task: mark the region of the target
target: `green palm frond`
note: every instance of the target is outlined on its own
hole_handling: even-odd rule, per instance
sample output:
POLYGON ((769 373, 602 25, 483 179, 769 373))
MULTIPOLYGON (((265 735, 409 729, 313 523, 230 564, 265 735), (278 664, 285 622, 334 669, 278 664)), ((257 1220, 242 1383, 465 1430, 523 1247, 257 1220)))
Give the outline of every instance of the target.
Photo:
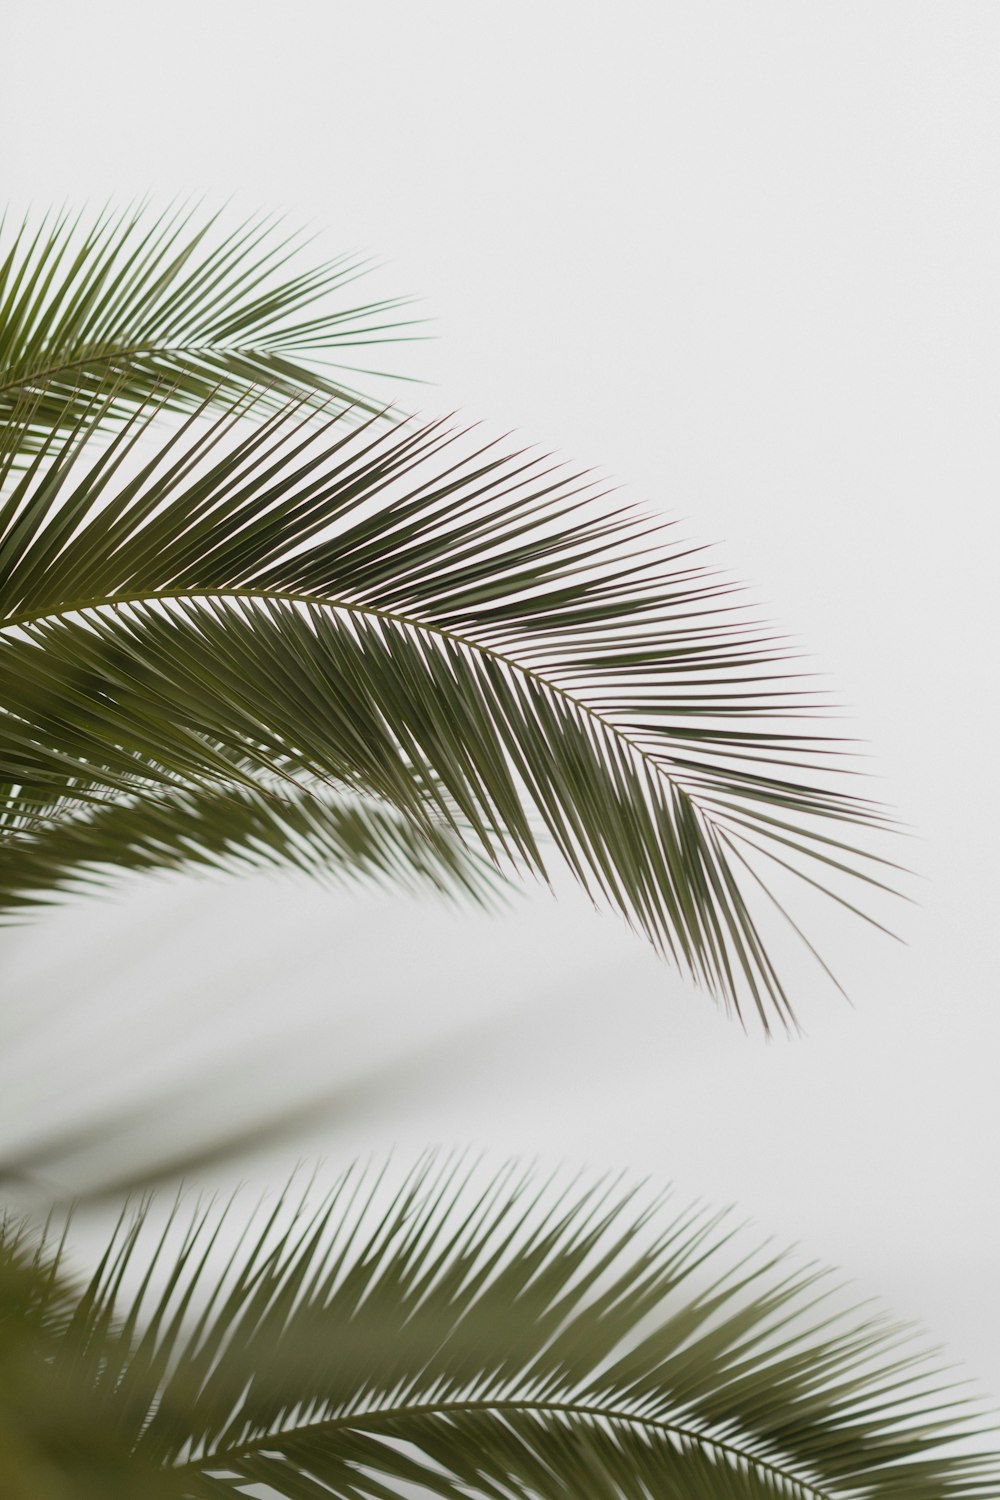
POLYGON ((343 376, 361 348, 400 339, 408 325, 398 318, 399 301, 345 304, 340 294, 365 268, 352 256, 316 266, 304 262, 302 236, 284 233, 274 220, 252 220, 226 230, 219 215, 202 218, 193 210, 175 209, 158 215, 140 207, 90 217, 63 212, 33 223, 0 224, 0 424, 11 424, 30 406, 31 420, 18 426, 22 452, 37 451, 54 430, 67 431, 88 410, 96 392, 112 391, 104 417, 120 419, 143 407, 154 394, 169 391, 168 405, 184 412, 208 399, 227 406, 250 386, 266 386, 273 401, 296 397, 376 410, 343 376))
POLYGON ((149 429, 155 413, 136 419, 95 454, 86 427, 50 444, 25 472, 11 471, 0 516, 0 669, 4 682, 0 772, 13 801, 36 814, 52 803, 236 788, 254 793, 264 777, 299 785, 318 781, 383 800, 432 839, 444 824, 491 857, 545 873, 539 825, 589 892, 616 907, 678 965, 738 1009, 750 997, 764 1021, 791 1008, 750 909, 754 891, 789 869, 856 910, 849 888, 887 889, 869 841, 887 819, 839 768, 845 746, 823 723, 782 642, 752 619, 695 550, 631 508, 610 509, 585 476, 558 470, 543 458, 474 447, 444 424, 349 427, 334 419, 319 429, 296 407, 266 417, 247 435, 235 412, 209 422, 194 417, 164 439, 149 429))
POLYGON ((53 901, 58 895, 105 887, 124 871, 222 871, 294 868, 331 883, 390 883, 397 889, 432 887, 447 896, 462 892, 478 901, 486 901, 499 882, 494 866, 446 825, 405 819, 386 803, 332 795, 326 790, 284 785, 270 789, 243 786, 211 787, 44 808, 42 815, 27 815, 23 803, 12 797, 8 809, 6 838, 0 838, 0 917, 53 901))
POLYGON ((123 1223, 89 1285, 75 1290, 54 1254, 8 1232, 1 1265, 39 1331, 35 1344, 14 1349, 29 1378, 6 1387, 3 1416, 56 1465, 157 1475, 186 1500, 246 1494, 253 1485, 290 1500, 358 1500, 424 1491, 444 1497, 640 1500, 656 1495, 694 1500, 986 1500, 998 1492, 1000 1460, 979 1442, 983 1412, 912 1336, 870 1309, 846 1308, 822 1272, 743 1247, 720 1217, 697 1209, 673 1216, 617 1188, 539 1185, 511 1170, 494 1178, 428 1159, 394 1191, 381 1175, 350 1170, 316 1212, 279 1202, 261 1224, 234 1231, 216 1212, 168 1228, 147 1248, 141 1220, 123 1223), (75 1399, 86 1417, 60 1446, 51 1421, 75 1399))

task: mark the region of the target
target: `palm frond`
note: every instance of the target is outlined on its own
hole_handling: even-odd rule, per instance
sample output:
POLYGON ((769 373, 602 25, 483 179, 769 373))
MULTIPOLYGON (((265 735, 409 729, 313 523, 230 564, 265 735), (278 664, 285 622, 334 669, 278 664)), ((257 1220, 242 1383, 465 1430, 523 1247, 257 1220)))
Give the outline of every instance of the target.
POLYGON ((127 1500, 178 1500, 183 1491, 175 1476, 131 1450, 132 1443, 109 1424, 107 1403, 89 1379, 93 1349, 100 1340, 100 1324, 80 1317, 80 1287, 60 1271, 58 1250, 38 1241, 25 1225, 5 1216, 0 1223, 0 1470, 4 1500, 99 1500, 113 1494, 127 1500))
MULTIPOLYGON (((44 1376, 79 1395, 91 1421, 90 1448, 100 1438, 144 1473, 160 1470, 187 1499, 245 1493, 254 1484, 291 1500, 393 1496, 413 1487, 442 1496, 566 1500, 582 1494, 625 1500, 653 1495, 727 1500, 986 1500, 998 1493, 1000 1458, 978 1440, 983 1411, 909 1332, 831 1292, 826 1273, 746 1248, 720 1216, 696 1209, 673 1215, 614 1186, 540 1185, 512 1169, 494 1178, 428 1158, 395 1190, 383 1175, 350 1170, 316 1211, 279 1202, 258 1226, 235 1230, 212 1211, 147 1240, 141 1221, 124 1222, 91 1281, 73 1297, 56 1256, 36 1249, 27 1291, 43 1325, 44 1376)), ((3 1258, 24 1267, 24 1235, 3 1258)))
POLYGON ((62 212, 33 223, 0 224, 0 424, 16 424, 23 453, 43 449, 53 431, 69 431, 89 409, 95 393, 109 392, 104 418, 123 419, 166 390, 171 409, 186 411, 208 399, 227 407, 251 386, 266 386, 274 400, 296 397, 370 410, 379 408, 353 388, 353 351, 400 339, 410 325, 399 319, 399 301, 346 304, 340 294, 363 272, 364 264, 351 256, 315 266, 303 261, 303 236, 285 233, 278 222, 260 218, 225 228, 221 217, 178 208, 157 215, 141 205, 121 212, 106 210, 93 217, 62 212))
POLYGON ((792 1011, 750 907, 757 884, 772 893, 774 872, 791 869, 853 910, 849 885, 872 892, 889 888, 869 840, 889 820, 860 792, 842 739, 815 719, 821 712, 779 637, 751 617, 694 550, 630 507, 609 508, 585 476, 559 471, 544 458, 477 447, 442 423, 352 429, 333 419, 318 432, 296 407, 267 417, 247 437, 232 414, 209 423, 195 418, 160 442, 144 416, 93 457, 87 429, 69 436, 23 473, 11 473, 0 517, 0 666, 5 684, 0 776, 26 804, 237 787, 253 792, 262 777, 326 783, 382 799, 423 830, 463 829, 486 854, 545 873, 538 824, 591 894, 612 903, 683 969, 738 1009, 750 999, 765 1023, 792 1011))
POLYGON ((50 902, 63 894, 105 887, 124 872, 262 870, 288 867, 336 884, 357 882, 388 883, 399 889, 432 887, 447 896, 461 893, 485 902, 499 882, 495 867, 446 825, 405 820, 389 804, 332 795, 325 789, 283 785, 269 790, 241 786, 169 791, 157 798, 148 795, 51 807, 27 814, 15 798, 9 799, 6 836, 0 840, 0 917, 50 902))

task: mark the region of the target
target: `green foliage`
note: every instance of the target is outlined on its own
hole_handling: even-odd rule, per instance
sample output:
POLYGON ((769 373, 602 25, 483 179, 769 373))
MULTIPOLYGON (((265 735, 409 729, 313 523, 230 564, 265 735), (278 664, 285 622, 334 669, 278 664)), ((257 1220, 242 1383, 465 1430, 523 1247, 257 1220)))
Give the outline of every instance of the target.
MULTIPOLYGON (((320 782, 393 809, 400 864, 413 865, 413 848, 464 838, 472 851, 458 874, 466 885, 479 859, 546 874, 546 845, 555 848, 590 893, 617 908, 683 970, 738 1010, 749 1002, 766 1026, 792 1009, 750 907, 755 890, 775 894, 770 872, 792 869, 854 909, 840 885, 887 889, 867 839, 888 820, 837 768, 843 741, 813 723, 817 702, 787 661, 788 649, 733 601, 733 590, 664 524, 604 502, 590 481, 533 456, 476 447, 441 423, 349 426, 297 405, 269 414, 250 399, 214 419, 206 408, 161 436, 161 408, 152 407, 100 446, 93 443, 114 397, 84 412, 68 435, 54 434, 25 470, 13 462, 24 446, 15 432, 0 518, 0 666, 6 686, 0 738, 9 860, 0 895, 14 909, 64 883, 65 869, 46 851, 70 838, 114 854, 107 837, 128 827, 121 865, 158 841, 163 797, 233 790, 251 798, 284 782, 294 799, 320 782), (128 798, 128 818, 107 816, 107 799, 128 798)), ((316 854, 334 855, 321 832, 316 854)))
MULTIPOLYGON (((353 262, 296 270, 297 247, 262 223, 235 229, 142 212, 17 226, 0 246, 0 903, 7 920, 128 871, 292 868, 332 880, 390 880, 488 900, 504 872, 547 874, 552 853, 686 972, 736 1009, 788 1023, 792 1008, 750 903, 761 892, 785 915, 782 881, 791 873, 850 908, 893 883, 877 841, 890 822, 857 788, 854 767, 786 647, 674 533, 543 458, 479 444, 443 423, 391 422, 336 374, 346 349, 402 336, 391 303, 320 307, 357 273, 353 262)), ((4 1493, 17 1500, 96 1500, 107 1495, 196 1500, 254 1492, 307 1500, 400 1496, 726 1500, 987 1500, 1000 1481, 996 1458, 972 1451, 975 1411, 899 1329, 829 1302, 818 1274, 760 1254, 733 1257, 722 1221, 697 1211, 669 1218, 613 1188, 537 1187, 510 1172, 491 1180, 427 1160, 394 1192, 385 1176, 350 1171, 316 1211, 285 1199, 234 1237, 231 1215, 176 1213, 151 1244, 150 1204, 124 1216, 90 1283, 79 1283, 52 1239, 8 1219, 0 1232, 0 1432, 4 1493)), ((4 1163, 8 1177, 35 1178, 44 1147, 4 1163)))
POLYGON ((144 408, 154 396, 176 411, 189 411, 208 400, 228 410, 251 386, 261 388, 273 404, 293 397, 371 412, 372 403, 334 376, 343 352, 399 338, 407 325, 389 317, 401 304, 381 302, 317 310, 317 302, 352 284, 364 266, 348 256, 326 265, 302 266, 302 236, 283 234, 272 220, 250 221, 224 232, 217 214, 194 226, 195 212, 176 209, 155 217, 142 207, 90 217, 59 212, 37 223, 0 224, 0 424, 16 432, 21 453, 43 449, 53 432, 68 432, 89 418, 93 397, 110 393, 106 417, 121 419, 144 408))
POLYGON ((332 793, 320 783, 311 789, 282 784, 269 789, 241 786, 167 790, 160 795, 81 803, 74 816, 65 804, 59 817, 31 822, 31 836, 0 843, 0 906, 10 915, 22 907, 57 898, 60 892, 107 887, 119 871, 298 869, 329 883, 384 882, 398 889, 430 887, 448 898, 463 892, 478 902, 487 899, 496 881, 494 867, 444 824, 419 824, 401 817, 391 806, 332 793))
POLYGON ((284 1200, 240 1230, 215 1211, 143 1231, 144 1209, 124 1220, 89 1285, 77 1286, 53 1252, 8 1229, 1 1258, 3 1299, 23 1337, 13 1350, 20 1374, 5 1384, 0 1413, 39 1468, 77 1478, 82 1495, 92 1475, 132 1474, 126 1493, 171 1494, 189 1500, 246 1493, 251 1484, 292 1500, 347 1500, 426 1492, 444 1497, 683 1497, 687 1500, 867 1500, 994 1496, 1000 1468, 970 1440, 981 1415, 910 1335, 871 1311, 846 1309, 815 1268, 794 1268, 784 1257, 747 1250, 720 1218, 697 1209, 673 1215, 616 1187, 535 1182, 510 1170, 493 1177, 430 1159, 393 1189, 386 1174, 350 1170, 317 1208, 284 1200), (53 1433, 52 1412, 77 1414, 53 1433))

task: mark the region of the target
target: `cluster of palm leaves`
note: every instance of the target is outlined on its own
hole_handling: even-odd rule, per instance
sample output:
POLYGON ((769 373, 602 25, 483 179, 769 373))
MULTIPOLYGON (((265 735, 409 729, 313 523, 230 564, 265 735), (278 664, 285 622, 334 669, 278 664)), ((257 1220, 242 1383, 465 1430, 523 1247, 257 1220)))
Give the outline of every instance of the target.
MULTIPOLYGON (((18 226, 0 252, 0 904, 8 919, 131 872, 288 867, 335 879, 416 883, 481 899, 521 872, 545 877, 560 863, 733 1011, 788 1025, 792 1004, 760 925, 759 902, 770 903, 809 944, 785 898, 795 880, 874 920, 853 892, 892 889, 883 810, 866 796, 787 644, 744 610, 733 586, 667 526, 606 495, 588 475, 480 439, 451 422, 407 420, 355 387, 352 349, 408 335, 396 304, 342 305, 355 262, 302 269, 302 249, 264 222, 236 228, 140 213, 18 226)), ((719 1227, 697 1216, 656 1223, 618 1199, 500 1179, 476 1185, 425 1164, 393 1197, 350 1175, 310 1219, 281 1201, 265 1228, 219 1259, 232 1219, 198 1216, 176 1242, 174 1223, 146 1254, 145 1209, 124 1220, 93 1279, 79 1282, 49 1235, 11 1218, 0 1242, 0 1421, 13 1495, 280 1493, 287 1496, 692 1496, 984 1496, 998 1492, 992 1460, 960 1455, 963 1420, 882 1325, 813 1312, 811 1274, 739 1263, 716 1273, 719 1227)))
POLYGON ((4 687, 1 905, 9 912, 122 866, 285 861, 371 875, 403 869, 469 887, 494 868, 539 872, 561 857, 593 896, 617 908, 692 977, 734 1007, 755 1006, 765 1024, 791 1016, 789 999, 753 916, 751 892, 775 895, 774 873, 790 868, 852 905, 844 884, 886 885, 871 839, 886 819, 836 765, 845 746, 823 722, 788 647, 737 603, 734 587, 665 524, 603 497, 592 480, 538 456, 482 443, 447 422, 391 421, 332 379, 332 356, 395 332, 384 304, 315 314, 312 299, 336 292, 355 266, 288 271, 288 245, 252 225, 216 240, 171 219, 145 226, 142 216, 20 229, 0 270, 0 649, 4 687))

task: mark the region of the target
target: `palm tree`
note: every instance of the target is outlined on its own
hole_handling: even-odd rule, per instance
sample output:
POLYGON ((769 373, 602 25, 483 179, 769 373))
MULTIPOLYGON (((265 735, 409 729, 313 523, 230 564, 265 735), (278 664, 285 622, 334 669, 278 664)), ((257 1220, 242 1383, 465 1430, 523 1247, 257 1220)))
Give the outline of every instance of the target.
POLYGON ((10 1500, 108 1495, 205 1500, 250 1493, 300 1500, 379 1500, 400 1496, 716 1500, 938 1500, 997 1496, 1000 1462, 976 1447, 977 1407, 907 1332, 868 1309, 846 1307, 817 1269, 747 1246, 721 1217, 698 1209, 676 1212, 616 1184, 539 1183, 510 1169, 494 1176, 428 1158, 400 1183, 384 1171, 349 1170, 317 1205, 279 1200, 222 1246, 227 1216, 211 1210, 143 1230, 144 1212, 124 1217, 95 1274, 83 1285, 66 1270, 58 1244, 10 1227, 0 1241, 0 1305, 5 1316, 0 1411, 10 1500))
POLYGON ((856 910, 850 887, 889 888, 871 838, 889 824, 883 809, 857 790, 855 770, 784 642, 734 600, 735 589, 665 525, 606 498, 592 479, 539 457, 478 441, 449 422, 395 421, 334 379, 334 355, 399 332, 385 303, 317 313, 312 302, 353 275, 354 263, 291 271, 288 244, 263 224, 222 231, 139 214, 19 228, 0 267, 0 650, 4 713, 0 722, 0 904, 10 914, 121 869, 282 863, 377 878, 413 877, 487 894, 495 870, 547 873, 553 857, 731 1009, 788 1025, 792 1004, 761 935, 754 901, 769 898, 799 930, 772 877, 790 871, 856 910))
MULTIPOLYGON (((350 279, 353 263, 297 271, 267 224, 234 231, 141 213, 19 227, 0 266, 0 786, 0 903, 10 920, 125 871, 292 866, 329 878, 417 881, 484 900, 510 872, 546 874, 553 855, 731 1009, 789 1023, 792 1008, 751 909, 754 891, 779 901, 768 872, 788 871, 856 910, 851 883, 887 890, 887 861, 872 843, 889 819, 837 771, 844 745, 821 725, 787 649, 674 534, 536 455, 500 451, 447 423, 404 421, 341 381, 333 356, 400 332, 387 304, 315 312, 314 300, 350 279)), ((886 1320, 828 1305, 815 1270, 733 1250, 722 1221, 699 1210, 672 1215, 619 1189, 478 1174, 427 1159, 395 1190, 388 1175, 350 1171, 314 1211, 285 1198, 234 1236, 232 1213, 176 1214, 157 1232, 148 1203, 124 1214, 91 1280, 77 1279, 60 1238, 9 1217, 0 1236, 0 1421, 6 1493, 14 1497, 283 1495, 292 1500, 400 1495, 567 1497, 988 1497, 1000 1484, 996 1458, 971 1451, 976 1412, 886 1320)))

